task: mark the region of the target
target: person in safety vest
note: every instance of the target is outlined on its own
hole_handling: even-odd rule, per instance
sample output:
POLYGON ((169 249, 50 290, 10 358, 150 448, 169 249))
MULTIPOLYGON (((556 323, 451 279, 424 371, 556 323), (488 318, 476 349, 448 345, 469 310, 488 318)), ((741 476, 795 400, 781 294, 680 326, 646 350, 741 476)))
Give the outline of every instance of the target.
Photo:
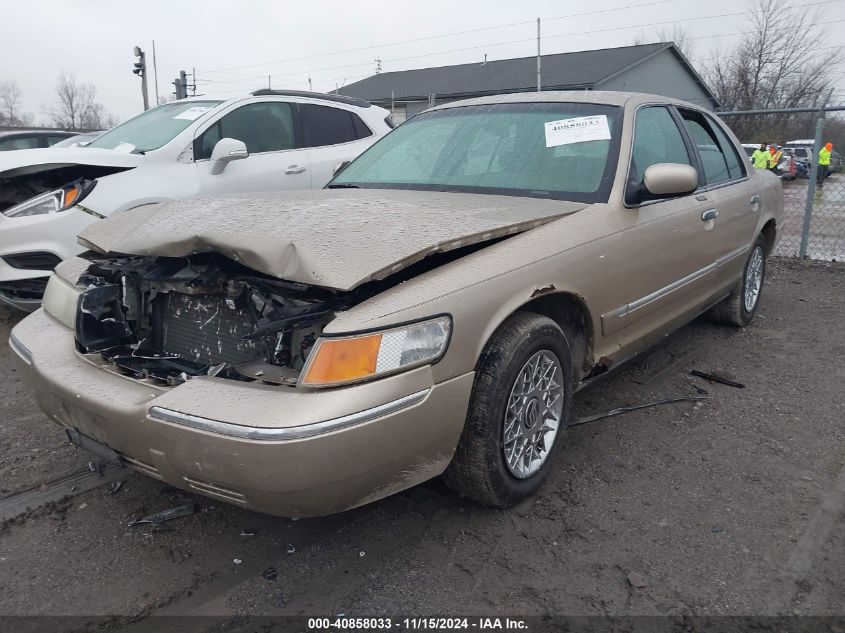
POLYGON ((770 149, 769 170, 776 172, 782 156, 783 152, 781 148, 776 145, 772 145, 770 149))
POLYGON ((832 143, 829 142, 819 150, 817 175, 818 187, 823 187, 824 183, 824 180, 828 174, 831 160, 831 154, 833 147, 832 143))
POLYGON ((769 154, 766 149, 766 144, 761 144, 759 148, 752 154, 752 163, 755 168, 760 169, 767 169, 769 162, 769 154))

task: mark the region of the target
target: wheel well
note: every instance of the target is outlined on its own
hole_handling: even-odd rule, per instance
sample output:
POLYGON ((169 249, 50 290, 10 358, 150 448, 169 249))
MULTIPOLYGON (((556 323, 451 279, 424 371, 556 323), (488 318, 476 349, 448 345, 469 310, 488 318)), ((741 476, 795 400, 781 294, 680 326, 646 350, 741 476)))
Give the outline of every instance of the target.
POLYGON ((546 316, 556 322, 567 335, 573 362, 574 379, 576 383, 589 373, 591 366, 589 358, 593 343, 592 323, 589 312, 582 299, 574 295, 566 293, 554 293, 537 297, 520 307, 520 311, 532 312, 546 316))
POLYGON ((769 255, 773 249, 776 237, 776 224, 774 219, 770 219, 764 226, 761 231, 765 241, 766 255, 769 255))

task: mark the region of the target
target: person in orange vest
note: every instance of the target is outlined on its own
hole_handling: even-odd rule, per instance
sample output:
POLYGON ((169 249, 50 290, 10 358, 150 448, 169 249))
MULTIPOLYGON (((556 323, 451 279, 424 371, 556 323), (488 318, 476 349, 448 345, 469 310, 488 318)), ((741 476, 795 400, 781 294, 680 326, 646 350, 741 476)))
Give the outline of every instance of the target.
POLYGON ((781 159, 783 153, 782 149, 778 146, 773 144, 769 150, 770 154, 768 167, 770 171, 776 172, 781 159))
POLYGON ((817 172, 817 177, 818 187, 822 188, 824 185, 824 180, 827 176, 830 168, 831 154, 833 147, 832 143, 829 142, 819 150, 817 172))

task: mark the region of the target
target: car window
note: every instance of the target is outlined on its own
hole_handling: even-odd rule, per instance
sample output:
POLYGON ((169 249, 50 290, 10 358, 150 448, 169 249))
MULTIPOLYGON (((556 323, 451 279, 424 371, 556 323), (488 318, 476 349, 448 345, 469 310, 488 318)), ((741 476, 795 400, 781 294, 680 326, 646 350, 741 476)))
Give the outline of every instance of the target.
POLYGON ((340 108, 310 104, 300 104, 299 109, 301 117, 305 147, 319 147, 344 143, 371 136, 372 132, 364 123, 357 114, 340 108))
POLYGON ((668 109, 662 106, 647 106, 639 109, 636 114, 629 181, 629 190, 625 196, 629 203, 636 202, 634 191, 638 191, 646 169, 653 164, 664 163, 674 163, 691 165, 690 157, 680 130, 668 109))
MULTIPOLYGON (((728 148, 728 153, 723 150, 724 143, 720 143, 717 132, 702 113, 688 110, 680 110, 684 124, 691 138, 699 153, 705 177, 705 181, 708 185, 723 182, 742 175, 740 169, 736 163, 736 154, 728 148)), ((723 133, 723 138, 727 141, 723 133)))
POLYGON ((195 143, 195 160, 210 158, 215 144, 222 138, 233 138, 244 142, 250 154, 286 150, 294 148, 294 126, 291 105, 285 102, 260 102, 242 106, 224 116, 204 132, 195 143))
POLYGON ((735 145, 729 138, 717 121, 707 115, 704 116, 714 131, 720 147, 725 157, 729 172, 731 178, 739 178, 745 176, 746 172, 735 145))
POLYGON ((0 140, 0 150, 12 150, 36 148, 39 148, 39 137, 35 136, 25 136, 23 137, 16 137, 0 140))
POLYGON ((345 186, 466 192, 537 197, 589 202, 606 201, 617 164, 621 110, 611 106, 575 103, 524 103, 456 107, 419 114, 395 129, 343 170, 329 186, 345 186))
POLYGON ((93 148, 114 149, 121 146, 134 148, 133 152, 145 152, 160 148, 188 127, 194 121, 221 103, 220 101, 178 101, 162 105, 144 112, 102 134, 85 147, 93 148))
POLYGON ((47 136, 47 146, 52 146, 64 140, 70 138, 74 138, 67 136, 47 136))

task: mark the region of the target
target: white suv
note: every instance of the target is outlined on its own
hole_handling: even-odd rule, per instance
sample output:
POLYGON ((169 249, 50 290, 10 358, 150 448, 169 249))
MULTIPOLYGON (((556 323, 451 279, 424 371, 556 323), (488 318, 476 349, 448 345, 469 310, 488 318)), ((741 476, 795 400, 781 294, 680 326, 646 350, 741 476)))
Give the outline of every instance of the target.
POLYGON ((199 97, 169 103, 145 112, 116 127, 82 147, 2 152, 0 161, 0 301, 25 310, 37 309, 49 273, 58 262, 81 251, 75 236, 96 220, 139 206, 198 195, 322 188, 331 178, 336 166, 357 156, 392 128, 388 111, 355 98, 293 91, 259 90, 248 96, 224 101, 199 97))

